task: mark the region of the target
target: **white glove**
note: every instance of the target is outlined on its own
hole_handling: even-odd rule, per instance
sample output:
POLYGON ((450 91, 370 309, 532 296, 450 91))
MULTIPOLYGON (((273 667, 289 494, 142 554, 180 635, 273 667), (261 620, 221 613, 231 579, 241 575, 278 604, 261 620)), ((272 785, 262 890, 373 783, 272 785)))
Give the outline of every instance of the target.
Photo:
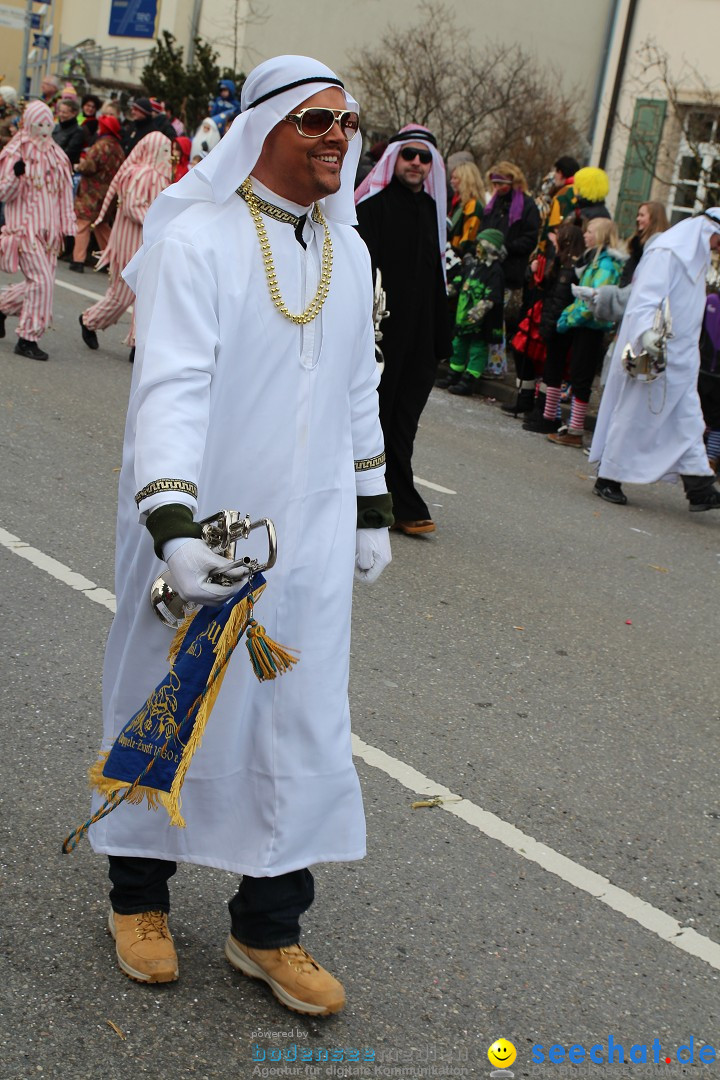
POLYGON ((596 297, 597 290, 591 287, 572 284, 570 289, 574 297, 583 299, 590 303, 594 301, 596 297))
POLYGON ((383 570, 390 562, 392 558, 389 537, 389 528, 369 528, 356 530, 356 554, 354 576, 357 580, 370 584, 377 580, 383 570))
POLYGON ((197 538, 191 538, 169 555, 167 560, 173 587, 185 601, 201 605, 219 606, 241 589, 248 576, 247 567, 228 569, 232 564, 228 559, 211 551, 205 542, 197 538), (233 581, 228 586, 211 583, 208 579, 210 575, 220 572, 233 581))

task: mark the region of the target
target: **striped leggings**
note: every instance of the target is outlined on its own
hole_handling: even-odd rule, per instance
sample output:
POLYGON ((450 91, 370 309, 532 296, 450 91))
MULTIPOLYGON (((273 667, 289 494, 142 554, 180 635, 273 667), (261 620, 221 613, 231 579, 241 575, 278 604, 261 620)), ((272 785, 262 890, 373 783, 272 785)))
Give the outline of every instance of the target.
POLYGON ((39 247, 32 250, 19 252, 19 268, 25 278, 23 282, 12 285, 0 292, 0 310, 4 315, 20 315, 17 331, 18 337, 30 341, 37 342, 52 322, 52 313, 55 269, 57 260, 56 256, 39 247))
MULTIPOLYGON (((119 274, 112 281, 103 298, 94 304, 83 313, 82 320, 87 329, 95 331, 101 329, 105 329, 116 323, 128 308, 134 303, 135 297, 133 292, 119 274)), ((134 340, 134 319, 133 326, 125 343, 132 344, 134 340)))

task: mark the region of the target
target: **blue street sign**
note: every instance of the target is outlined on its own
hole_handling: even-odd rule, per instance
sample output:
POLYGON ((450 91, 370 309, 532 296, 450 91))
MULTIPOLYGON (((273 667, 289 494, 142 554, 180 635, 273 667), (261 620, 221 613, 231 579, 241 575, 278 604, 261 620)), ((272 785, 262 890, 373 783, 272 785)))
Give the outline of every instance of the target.
POLYGON ((47 49, 51 48, 51 36, 42 34, 33 34, 33 46, 38 48, 47 49))
POLYGON ((139 37, 154 38, 158 4, 156 0, 111 0, 109 32, 111 36, 139 37))
POLYGON ((31 28, 38 31, 41 27, 42 21, 42 14, 38 12, 39 13, 31 13, 31 28))

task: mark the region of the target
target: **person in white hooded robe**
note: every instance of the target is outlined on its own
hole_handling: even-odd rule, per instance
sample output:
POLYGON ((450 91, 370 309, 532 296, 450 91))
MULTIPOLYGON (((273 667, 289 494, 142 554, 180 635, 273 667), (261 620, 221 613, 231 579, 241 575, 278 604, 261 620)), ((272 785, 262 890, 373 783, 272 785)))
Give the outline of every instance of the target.
POLYGON ((659 480, 682 481, 691 512, 720 508, 720 495, 703 441, 705 427, 697 387, 700 360, 699 341, 706 301, 705 278, 713 250, 720 250, 720 209, 710 209, 654 237, 646 247, 634 277, 630 297, 616 341, 607 382, 600 405, 589 460, 599 466, 594 492, 605 500, 622 506, 628 502, 621 483, 649 484, 659 480), (667 370, 650 382, 630 376, 623 367, 622 354, 629 343, 634 354, 656 350, 656 336, 653 331, 654 317, 667 298, 672 322, 672 335, 667 342, 667 370))
POLYGON ((354 227, 353 184, 359 152, 357 106, 332 71, 311 58, 284 56, 260 64, 244 83, 241 112, 228 134, 195 169, 160 195, 145 218, 143 245, 123 275, 136 293, 137 346, 120 479, 116 564, 118 606, 106 650, 103 693, 105 750, 166 672, 169 633, 150 608, 149 587, 167 561, 180 596, 199 604, 220 604, 243 585, 241 570, 232 586, 214 585, 208 575, 229 564, 200 541, 198 521, 223 507, 275 521, 279 554, 257 612, 271 637, 299 650, 300 661, 287 677, 259 684, 245 658, 234 656, 183 788, 184 829, 171 826, 166 815, 125 803, 89 829, 92 847, 110 856, 110 924, 121 969, 137 981, 164 982, 178 978, 177 959, 167 925, 168 881, 180 860, 242 873, 239 891, 230 903, 231 929, 224 951, 234 967, 267 983, 284 1005, 321 1016, 343 1008, 344 988, 299 946, 299 917, 314 899, 310 863, 359 859, 365 854, 365 826, 359 783, 352 760, 348 692, 352 577, 373 582, 390 559, 391 500, 384 481, 384 452, 378 410, 370 261, 354 227), (274 271, 279 292, 271 295, 268 279, 274 271))

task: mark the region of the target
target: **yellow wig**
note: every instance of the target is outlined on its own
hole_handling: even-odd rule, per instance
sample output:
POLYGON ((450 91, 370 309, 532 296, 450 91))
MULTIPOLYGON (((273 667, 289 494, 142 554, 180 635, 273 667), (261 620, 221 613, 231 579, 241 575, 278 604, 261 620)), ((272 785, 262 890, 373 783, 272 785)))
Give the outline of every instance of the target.
POLYGON ((605 171, 596 167, 585 167, 580 169, 575 173, 573 186, 575 195, 580 197, 590 202, 602 202, 609 193, 609 178, 605 171))

